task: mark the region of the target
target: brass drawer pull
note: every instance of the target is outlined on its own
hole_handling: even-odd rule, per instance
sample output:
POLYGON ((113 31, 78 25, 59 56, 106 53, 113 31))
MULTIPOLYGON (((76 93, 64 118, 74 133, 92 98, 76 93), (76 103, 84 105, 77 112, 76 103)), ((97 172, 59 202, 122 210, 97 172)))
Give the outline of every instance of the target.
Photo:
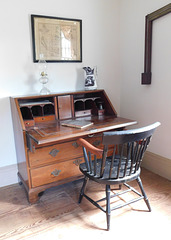
POLYGON ((73 165, 74 164, 77 166, 79 166, 82 161, 81 159, 75 159, 77 160, 73 161, 73 165))
POLYGON ((52 173, 51 171, 51 175, 55 176, 56 177, 60 174, 61 170, 59 170, 55 169, 52 173))
POLYGON ((56 157, 57 153, 58 155, 59 150, 55 149, 52 149, 49 153, 52 157, 56 157))
POLYGON ((80 147, 79 146, 77 142, 72 143, 72 147, 73 146, 76 148, 80 147))

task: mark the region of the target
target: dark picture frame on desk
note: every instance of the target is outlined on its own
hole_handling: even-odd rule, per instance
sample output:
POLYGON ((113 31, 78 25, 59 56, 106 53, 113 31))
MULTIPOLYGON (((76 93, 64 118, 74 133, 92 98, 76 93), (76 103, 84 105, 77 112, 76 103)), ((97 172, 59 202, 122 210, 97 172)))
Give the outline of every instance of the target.
POLYGON ((37 15, 31 15, 32 40, 33 48, 33 61, 38 62, 41 56, 48 62, 82 62, 82 20, 78 19, 59 18, 57 17, 37 15))

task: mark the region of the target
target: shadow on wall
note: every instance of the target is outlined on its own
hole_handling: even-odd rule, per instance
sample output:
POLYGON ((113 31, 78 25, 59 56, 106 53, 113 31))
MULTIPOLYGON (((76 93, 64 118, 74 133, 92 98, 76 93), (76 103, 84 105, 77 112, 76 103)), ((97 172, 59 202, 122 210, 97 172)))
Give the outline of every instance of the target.
POLYGON ((28 87, 27 92, 30 93, 38 93, 36 87, 39 83, 40 87, 41 90, 41 83, 40 83, 38 78, 37 80, 33 74, 29 74, 31 75, 28 75, 28 77, 25 83, 27 86, 28 87))
POLYGON ((78 68, 77 71, 77 77, 75 87, 76 90, 84 90, 84 70, 82 68, 78 68))

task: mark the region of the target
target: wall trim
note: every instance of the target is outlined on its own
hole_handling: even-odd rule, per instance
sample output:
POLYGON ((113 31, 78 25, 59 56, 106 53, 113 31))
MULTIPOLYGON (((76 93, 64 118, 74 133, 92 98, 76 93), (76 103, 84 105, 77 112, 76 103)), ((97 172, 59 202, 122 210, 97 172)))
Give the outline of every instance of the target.
POLYGON ((171 159, 166 158, 161 156, 148 151, 147 151, 144 156, 142 164, 142 168, 143 167, 165 178, 169 180, 171 180, 171 159))
POLYGON ((9 165, 4 167, 0 167, 0 187, 3 187, 9 185, 14 184, 18 182, 18 178, 17 174, 18 170, 17 168, 17 164, 12 164, 14 165, 9 165))

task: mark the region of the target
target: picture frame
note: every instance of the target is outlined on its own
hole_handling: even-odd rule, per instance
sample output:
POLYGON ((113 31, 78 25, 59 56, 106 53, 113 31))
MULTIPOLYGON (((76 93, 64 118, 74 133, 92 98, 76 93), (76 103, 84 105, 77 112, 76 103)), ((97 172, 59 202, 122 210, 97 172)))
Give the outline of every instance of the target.
POLYGON ((145 16, 145 43, 144 62, 144 71, 141 75, 141 84, 146 85, 152 84, 151 83, 152 74, 151 70, 152 54, 152 34, 153 24, 154 20, 155 20, 166 15, 166 14, 171 13, 171 3, 170 3, 165 6, 145 16))
POLYGON ((33 62, 38 62, 42 58, 48 62, 82 62, 82 20, 78 19, 61 18, 57 17, 38 15, 31 15, 32 42, 33 52, 33 62))

